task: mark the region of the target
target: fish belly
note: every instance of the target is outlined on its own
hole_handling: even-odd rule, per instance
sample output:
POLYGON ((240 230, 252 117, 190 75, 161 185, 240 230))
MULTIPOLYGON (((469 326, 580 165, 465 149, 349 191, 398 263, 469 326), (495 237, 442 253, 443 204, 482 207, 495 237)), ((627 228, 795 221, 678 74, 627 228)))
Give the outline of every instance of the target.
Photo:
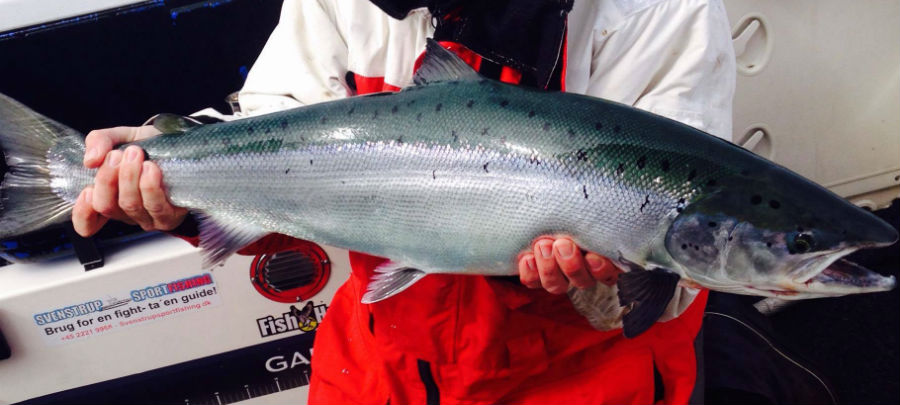
POLYGON ((515 274, 514 257, 529 246, 535 237, 546 234, 568 234, 586 248, 610 255, 635 243, 638 200, 643 200, 647 194, 590 173, 575 173, 563 165, 537 164, 528 158, 477 148, 452 148, 448 146, 393 142, 377 142, 364 144, 321 146, 284 153, 213 156, 193 161, 160 161, 174 203, 205 211, 223 220, 256 225, 270 231, 381 256, 430 272, 504 275, 515 274), (633 209, 628 209, 628 199, 634 200, 633 209))

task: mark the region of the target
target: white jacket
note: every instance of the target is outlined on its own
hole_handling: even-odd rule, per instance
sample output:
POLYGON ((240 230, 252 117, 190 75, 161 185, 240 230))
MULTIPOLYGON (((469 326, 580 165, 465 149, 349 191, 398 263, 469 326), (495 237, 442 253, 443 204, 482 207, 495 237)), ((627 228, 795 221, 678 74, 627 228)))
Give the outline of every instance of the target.
MULTIPOLYGON (((565 87, 566 91, 614 100, 669 117, 731 141, 731 113, 736 71, 729 24, 721 0, 611 0, 577 1, 568 18, 565 87)), ((412 84, 414 60, 424 51, 426 38, 432 35, 431 15, 425 8, 413 10, 404 20, 395 20, 365 0, 285 0, 280 21, 249 73, 239 99, 244 114, 253 115, 350 96, 345 77, 348 71, 368 77, 383 77, 386 83, 399 87, 412 84)))

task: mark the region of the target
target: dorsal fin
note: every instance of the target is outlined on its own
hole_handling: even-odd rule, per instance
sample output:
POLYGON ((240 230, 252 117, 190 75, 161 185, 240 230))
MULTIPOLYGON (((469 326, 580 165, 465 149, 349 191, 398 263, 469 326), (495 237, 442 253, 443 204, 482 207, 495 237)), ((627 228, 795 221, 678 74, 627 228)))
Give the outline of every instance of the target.
POLYGON ((465 80, 476 80, 480 78, 479 74, 455 54, 441 46, 439 43, 428 37, 423 63, 414 76, 414 81, 417 86, 440 81, 465 80))

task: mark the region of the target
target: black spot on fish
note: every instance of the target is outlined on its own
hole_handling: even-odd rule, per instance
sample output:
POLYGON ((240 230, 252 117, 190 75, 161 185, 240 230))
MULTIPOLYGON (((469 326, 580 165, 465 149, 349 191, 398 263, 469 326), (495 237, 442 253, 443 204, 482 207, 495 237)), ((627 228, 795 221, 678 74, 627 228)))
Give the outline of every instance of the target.
POLYGON ((489 172, 488 169, 489 162, 488 162, 483 165, 484 172, 485 171, 487 173, 489 172))
POLYGON ((616 169, 616 172, 619 176, 620 175, 624 172, 625 168, 625 167, 624 163, 619 163, 616 169))
POLYGON ((756 205, 760 204, 762 201, 762 196, 758 195, 753 195, 751 198, 751 204, 756 205))
POLYGON ((645 166, 646 162, 646 156, 642 156, 640 157, 639 157, 636 163, 637 163, 637 167, 642 170, 645 166))
POLYGON ((501 101, 500 104, 501 107, 504 108, 509 105, 509 101, 504 99, 504 100, 501 101))
POLYGON ((342 185, 347 183, 343 180, 341 182, 342 185))
POLYGON ((483 136, 487 135, 489 130, 489 127, 484 127, 481 133, 482 137, 483 136))
POLYGON ((581 161, 585 161, 586 159, 587 154, 585 150, 584 149, 580 149, 576 152, 576 156, 577 160, 581 161))
POLYGON ((772 242, 767 242, 766 245, 769 248, 773 247, 772 246, 772 242))
POLYGON ((662 160, 661 164, 661 168, 663 172, 667 172, 669 170, 670 166, 669 161, 667 160, 662 160))
POLYGON ((442 107, 442 103, 438 103, 435 108, 435 112, 437 112, 441 111, 442 107))
POLYGON ((528 112, 528 116, 529 118, 534 117, 536 113, 532 110, 528 112))
POLYGON ((682 198, 680 199, 679 199, 676 205, 676 210, 679 214, 680 213, 684 210, 685 200, 686 199, 682 198))
POLYGON ((402 136, 398 137, 396 141, 399 144, 403 144, 403 142, 404 144, 403 139, 402 136))
POLYGON ((252 126, 248 126, 247 129, 248 134, 253 134, 254 132, 254 128, 252 126))
POLYGON ((691 181, 695 178, 697 174, 697 170, 696 169, 692 169, 688 176, 687 180, 690 181, 691 181))
POLYGON ((471 109, 474 104, 474 100, 468 100, 467 104, 466 102, 466 107, 471 109))
POLYGON ((708 224, 709 227, 714 228, 717 226, 717 223, 712 221, 711 220, 708 224))
POLYGON ((378 110, 375 110, 373 113, 372 119, 377 119, 379 114, 378 110))
POLYGON ((311 165, 313 165, 313 161, 311 158, 309 161, 310 166, 311 165))
POLYGON ((434 170, 433 169, 432 174, 433 179, 436 179, 436 170, 434 170))
POLYGON ((267 127, 264 133, 266 134, 270 134, 271 130, 272 129, 267 127))
POLYGON ((613 128, 613 132, 618 134, 621 130, 621 126, 617 125, 616 124, 613 128))
POLYGON ((290 168, 289 168, 285 170, 284 173, 284 174, 288 174, 290 172, 290 168))
POLYGON ((325 124, 327 121, 327 117, 323 116, 319 119, 320 124, 325 124))
POLYGON ((648 205, 650 201, 649 200, 649 195, 647 195, 646 194, 644 203, 642 204, 640 208, 640 212, 643 213, 643 209, 648 205))
POLYGON ((544 122, 542 126, 542 129, 545 131, 549 131, 550 127, 550 123, 548 122, 544 122))
POLYGON ((569 137, 569 139, 573 139, 575 136, 575 131, 573 129, 569 128, 567 129, 567 133, 569 137))
POLYGON ((351 107, 351 108, 347 113, 348 115, 352 115, 354 113, 355 109, 355 107, 351 107))
POLYGON ((422 113, 418 113, 416 116, 416 121, 421 121, 422 115, 422 113))
POLYGON ((687 245, 686 244, 682 244, 681 247, 684 251, 685 250, 687 249, 687 245))
POLYGON ((391 110, 391 113, 394 114, 398 112, 399 107, 396 105, 394 105, 391 110))
POLYGON ((588 194, 586 190, 586 185, 583 185, 583 194, 585 199, 588 199, 588 194))
POLYGON ((769 202, 769 206, 773 209, 779 209, 780 207, 780 202, 776 200, 770 200, 769 202))
POLYGON ((601 122, 597 122, 596 124, 595 122, 595 129, 598 130, 602 130, 603 128, 603 124, 601 122))
POLYGON ((451 135, 452 135, 453 142, 458 142, 459 138, 456 132, 457 131, 451 131, 451 135))
POLYGON ((282 130, 285 130, 287 128, 288 124, 286 120, 283 120, 280 122, 280 126, 282 130))
POLYGON ((407 102, 407 106, 410 106, 415 103, 416 100, 412 99, 414 100, 411 100, 407 102))
POLYGON ((694 247, 695 251, 699 251, 700 249, 699 250, 699 245, 695 245, 694 247))

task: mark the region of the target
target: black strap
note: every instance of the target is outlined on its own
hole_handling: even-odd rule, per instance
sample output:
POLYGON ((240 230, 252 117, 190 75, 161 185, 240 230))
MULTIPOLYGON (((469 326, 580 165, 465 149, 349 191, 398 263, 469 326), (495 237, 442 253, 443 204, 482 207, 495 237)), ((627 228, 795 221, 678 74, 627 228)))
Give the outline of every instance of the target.
POLYGON ((86 238, 79 235, 75 230, 71 222, 66 223, 66 231, 79 261, 83 266, 86 272, 104 266, 104 258, 97 245, 93 237, 86 238))
POLYGON ((4 336, 0 330, 0 360, 4 360, 11 357, 11 350, 4 336))
POLYGON ((439 389, 433 377, 430 367, 430 363, 424 360, 418 359, 417 364, 419 375, 426 389, 426 405, 439 405, 440 401, 439 389))

